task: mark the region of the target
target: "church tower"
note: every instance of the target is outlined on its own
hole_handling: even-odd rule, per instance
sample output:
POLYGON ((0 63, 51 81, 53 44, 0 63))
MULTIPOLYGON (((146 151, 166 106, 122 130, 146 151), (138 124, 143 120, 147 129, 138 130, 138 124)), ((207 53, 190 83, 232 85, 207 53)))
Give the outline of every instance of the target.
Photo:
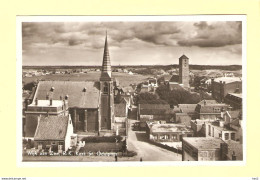
POLYGON ((187 88, 191 87, 189 85, 189 58, 187 56, 183 55, 179 58, 179 84, 183 84, 183 88, 187 88))
POLYGON ((109 53, 107 39, 107 33, 106 35, 104 48, 103 61, 101 74, 100 81, 100 93, 101 91, 100 100, 100 118, 99 129, 104 130, 110 130, 113 128, 114 118, 114 101, 113 86, 113 82, 111 70, 111 66, 109 53))

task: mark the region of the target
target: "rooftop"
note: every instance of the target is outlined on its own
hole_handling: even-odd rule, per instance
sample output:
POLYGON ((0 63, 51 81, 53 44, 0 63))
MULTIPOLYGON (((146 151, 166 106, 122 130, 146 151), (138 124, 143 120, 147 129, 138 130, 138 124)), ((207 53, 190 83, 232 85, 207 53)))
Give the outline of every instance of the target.
MULTIPOLYGON (((38 100, 38 104, 36 106, 36 101, 33 101, 32 104, 28 105, 30 107, 36 107, 34 106, 41 107, 50 107, 50 101, 51 100, 38 100)), ((52 104, 51 106, 54 107, 61 107, 63 105, 63 101, 61 100, 52 100, 52 104)))
POLYGON ((36 92, 34 98, 34 102, 37 97, 38 100, 46 100, 46 95, 50 99, 56 100, 60 100, 61 96, 63 98, 67 96, 68 98, 68 103, 69 107, 90 108, 97 108, 99 105, 99 96, 100 92, 99 87, 99 82, 85 81, 40 81, 38 84, 36 92))
POLYGON ((216 78, 215 77, 214 82, 219 82, 217 83, 223 82, 227 83, 238 82, 242 82, 242 79, 239 77, 218 77, 220 78, 216 78))
POLYGON ((234 96, 242 99, 242 93, 228 93, 228 95, 234 96))
POLYGON ((180 104, 178 105, 182 112, 185 113, 191 113, 195 112, 195 107, 196 109, 197 104, 180 104))
POLYGON ((41 118, 37 127, 36 132, 34 138, 36 140, 64 140, 67 132, 67 128, 69 119, 69 116, 50 116, 46 117, 43 117, 41 118))
POLYGON ((183 140, 184 141, 191 145, 195 148, 199 150, 201 150, 216 149, 220 148, 220 144, 225 142, 223 140, 219 138, 209 137, 184 137, 183 140))
POLYGON ((174 124, 153 124, 150 126, 151 132, 191 132, 192 130, 184 125, 174 124))

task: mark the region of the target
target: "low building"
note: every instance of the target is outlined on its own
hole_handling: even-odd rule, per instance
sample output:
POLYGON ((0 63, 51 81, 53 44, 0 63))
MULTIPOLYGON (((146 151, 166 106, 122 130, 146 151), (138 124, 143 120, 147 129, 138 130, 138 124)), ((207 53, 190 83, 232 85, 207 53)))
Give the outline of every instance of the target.
POLYGON ((170 124, 164 123, 166 124, 152 124, 148 125, 147 134, 148 135, 150 140, 157 142, 177 142, 182 141, 182 138, 185 137, 191 137, 193 136, 193 132, 192 129, 184 125, 174 124, 170 124))
POLYGON ((24 137, 29 138, 33 138, 34 135, 38 124, 38 119, 41 115, 42 117, 51 116, 63 116, 68 115, 68 101, 66 100, 51 100, 53 99, 47 100, 39 100, 36 98, 31 104, 27 106, 27 110, 25 111, 25 115, 24 130, 23 128, 24 133, 24 137))
POLYGON ((190 121, 197 118, 198 116, 196 112, 195 111, 197 104, 180 104, 176 107, 180 110, 179 111, 175 112, 174 119, 176 123, 180 123, 185 125, 190 126, 190 121))
POLYGON ((221 144, 225 142, 223 140, 219 138, 209 137, 184 137, 182 143, 182 161, 216 161, 221 160, 221 144))
POLYGON ((243 145, 240 143, 236 141, 235 141, 230 140, 225 143, 221 144, 221 156, 222 160, 241 160, 239 161, 243 160, 243 145))
POLYGON ((225 141, 230 140, 236 140, 236 130, 228 126, 226 126, 224 125, 224 121, 220 120, 212 122, 208 122, 205 124, 206 128, 206 137, 216 137, 220 138, 225 141))
POLYGON ((221 117, 221 112, 228 110, 231 107, 228 105, 223 103, 219 103, 215 100, 202 100, 202 101, 198 103, 195 110, 198 115, 198 117, 197 118, 202 120, 205 119, 217 120, 218 119, 221 117))
POLYGON ((39 149, 45 149, 59 152, 68 150, 68 149, 71 145, 72 140, 73 141, 77 141, 73 138, 75 138, 75 136, 73 136, 73 128, 72 121, 70 117, 71 116, 50 116, 46 117, 41 117, 39 120, 36 131, 34 137, 35 146, 39 149))
POLYGON ((213 120, 203 120, 197 119, 195 120, 191 120, 190 124, 192 129, 194 132, 194 136, 197 137, 206 137, 206 122, 209 122, 213 120))
POLYGON ((138 104, 138 109, 137 114, 138 120, 164 120, 169 121, 172 117, 173 119, 174 114, 172 113, 173 111, 169 104, 138 104))
POLYGON ((228 93, 242 93, 242 79, 239 77, 222 77, 218 78, 212 79, 211 87, 212 89, 212 97, 218 101, 219 102, 224 102, 224 99, 228 93))

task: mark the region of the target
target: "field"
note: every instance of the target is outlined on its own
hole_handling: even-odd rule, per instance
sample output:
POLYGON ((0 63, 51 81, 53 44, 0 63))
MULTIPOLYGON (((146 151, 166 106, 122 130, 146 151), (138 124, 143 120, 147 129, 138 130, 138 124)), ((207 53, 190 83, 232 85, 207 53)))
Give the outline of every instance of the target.
POLYGON ((216 69, 209 69, 207 70, 191 70, 192 74, 193 72, 195 76, 199 76, 214 77, 219 77, 223 76, 224 73, 230 73, 230 72, 234 74, 234 76, 238 77, 242 77, 242 70, 231 71, 216 69))
MULTIPOLYGON (((86 74, 77 73, 73 74, 54 74, 42 76, 24 77, 23 78, 23 83, 26 84, 34 81, 41 80, 51 80, 70 81, 99 81, 100 76, 101 72, 89 72, 86 74)), ((142 82, 146 80, 149 76, 150 77, 152 76, 144 75, 137 75, 139 74, 130 75, 127 73, 125 73, 113 72, 112 75, 114 77, 118 80, 121 87, 128 87, 130 84, 135 83, 137 84, 142 82)))

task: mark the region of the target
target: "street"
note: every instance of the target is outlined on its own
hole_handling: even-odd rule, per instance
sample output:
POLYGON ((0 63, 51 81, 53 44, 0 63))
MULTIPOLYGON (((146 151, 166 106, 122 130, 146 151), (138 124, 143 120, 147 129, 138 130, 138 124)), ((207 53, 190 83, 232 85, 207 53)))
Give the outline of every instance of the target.
POLYGON ((147 136, 146 138, 146 132, 142 131, 133 131, 132 129, 132 125, 138 120, 129 120, 127 146, 128 144, 128 150, 137 152, 137 157, 134 158, 139 161, 141 157, 143 162, 144 161, 181 161, 182 159, 181 155, 165 149, 159 147, 155 145, 149 143, 148 138, 147 136))

